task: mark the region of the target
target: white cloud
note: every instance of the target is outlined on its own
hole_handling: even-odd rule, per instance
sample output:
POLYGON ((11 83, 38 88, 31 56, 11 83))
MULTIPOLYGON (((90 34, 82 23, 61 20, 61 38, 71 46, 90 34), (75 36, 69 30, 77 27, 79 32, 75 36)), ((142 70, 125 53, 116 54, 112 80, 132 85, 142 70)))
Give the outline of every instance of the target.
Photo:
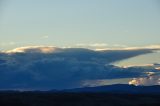
POLYGON ((142 85, 147 86, 156 85, 160 85, 160 78, 159 73, 157 76, 157 73, 151 72, 147 72, 148 76, 147 77, 137 78, 132 79, 134 80, 129 81, 130 86, 131 85, 135 85, 137 86, 142 85))
POLYGON ((51 53, 57 51, 55 52, 60 51, 60 48, 59 48, 52 46, 27 46, 25 47, 21 47, 11 50, 5 52, 8 53, 26 53, 24 52, 30 53, 34 53, 38 52, 45 53, 51 53))
POLYGON ((128 47, 127 45, 115 44, 114 43, 113 47, 125 48, 128 47))
POLYGON ((109 45, 105 43, 95 43, 93 44, 89 44, 89 46, 98 47, 105 47, 109 45))
POLYGON ((142 49, 149 49, 156 50, 160 50, 160 45, 150 45, 148 46, 136 47, 131 47, 123 48, 127 50, 142 49))
MULTIPOLYGON (((116 44, 111 45, 103 43, 97 43, 93 44, 78 44, 75 46, 80 47, 89 48, 95 50, 133 50, 148 49, 155 50, 160 50, 160 45, 155 45, 141 46, 138 47, 137 45, 137 47, 135 46, 130 47, 126 45, 116 44)), ((156 51, 158 52, 160 51, 156 51)))
POLYGON ((50 37, 47 35, 41 37, 44 39, 48 39, 50 37))
POLYGON ((108 44, 104 43, 91 43, 87 44, 83 43, 78 43, 80 44, 76 44, 76 47, 80 47, 94 49, 101 49, 99 48, 103 49, 101 48, 107 48, 108 46, 108 44))
POLYGON ((1 46, 11 46, 16 44, 18 43, 11 41, 13 42, 4 42, 0 43, 1 46))

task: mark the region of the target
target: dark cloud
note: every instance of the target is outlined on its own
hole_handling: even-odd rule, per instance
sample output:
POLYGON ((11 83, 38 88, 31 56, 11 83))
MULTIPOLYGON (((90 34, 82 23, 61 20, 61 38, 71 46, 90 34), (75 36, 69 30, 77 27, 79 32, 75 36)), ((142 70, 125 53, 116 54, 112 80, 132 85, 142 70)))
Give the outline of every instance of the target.
POLYGON ((96 51, 87 49, 79 48, 64 48, 44 47, 34 47, 30 48, 23 48, 14 50, 14 52, 4 52, 0 54, 0 89, 56 89, 62 89, 67 88, 80 87, 85 80, 111 79, 141 77, 147 76, 146 72, 150 71, 152 70, 145 69, 137 67, 122 68, 111 65, 108 65, 114 62, 119 61, 128 58, 148 53, 152 53, 152 49, 127 50, 112 50, 96 51))

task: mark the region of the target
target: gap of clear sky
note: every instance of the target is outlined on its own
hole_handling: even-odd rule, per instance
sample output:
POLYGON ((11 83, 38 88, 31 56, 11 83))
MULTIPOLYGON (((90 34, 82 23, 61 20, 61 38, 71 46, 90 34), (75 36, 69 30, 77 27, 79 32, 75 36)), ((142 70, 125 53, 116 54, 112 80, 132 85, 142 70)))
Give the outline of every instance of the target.
POLYGON ((105 43, 113 45, 114 44, 121 44, 131 46, 139 46, 156 44, 160 44, 160 0, 0 0, 0 47, 4 49, 8 49, 20 46, 37 45, 46 45, 65 46, 72 45, 80 43, 105 43))

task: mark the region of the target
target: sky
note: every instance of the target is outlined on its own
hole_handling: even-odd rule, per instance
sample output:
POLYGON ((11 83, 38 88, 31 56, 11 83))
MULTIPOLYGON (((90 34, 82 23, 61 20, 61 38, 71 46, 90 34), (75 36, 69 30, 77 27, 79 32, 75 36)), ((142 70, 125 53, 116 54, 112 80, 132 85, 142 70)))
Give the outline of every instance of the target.
POLYGON ((160 63, 160 57, 159 59, 160 55, 160 51, 159 53, 155 52, 156 53, 152 53, 144 55, 137 56, 132 58, 128 59, 115 63, 115 65, 122 66, 133 66, 131 65, 135 66, 138 66, 147 64, 160 63))
POLYGON ((160 38, 160 2, 157 0, 0 0, 0 44, 1 50, 5 50, 12 49, 18 47, 32 45, 43 45, 66 46, 72 46, 77 44, 98 43, 105 43, 111 45, 119 44, 123 45, 132 46, 144 46, 149 45, 160 44, 159 40, 160 38))
POLYGON ((55 88, 59 89, 79 87, 90 86, 94 86, 121 83, 139 85, 160 85, 160 51, 160 29, 160 0, 0 0, 0 84, 1 82, 0 89, 50 89, 55 88))

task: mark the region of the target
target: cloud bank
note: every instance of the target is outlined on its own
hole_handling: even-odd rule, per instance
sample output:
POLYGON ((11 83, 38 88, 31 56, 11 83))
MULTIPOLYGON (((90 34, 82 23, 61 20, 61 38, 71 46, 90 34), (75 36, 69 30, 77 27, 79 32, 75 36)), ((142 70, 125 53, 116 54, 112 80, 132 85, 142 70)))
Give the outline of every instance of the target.
POLYGON ((82 87, 84 82, 88 80, 114 79, 125 78, 133 78, 146 77, 148 76, 147 72, 156 72, 159 70, 152 68, 154 69, 145 69, 141 67, 126 67, 128 68, 117 67, 113 65, 109 65, 114 62, 121 61, 121 60, 149 53, 151 53, 156 49, 151 49, 145 48, 141 49, 137 49, 107 50, 103 50, 99 51, 82 48, 59 48, 51 46, 33 46, 29 47, 23 47, 8 51, 0 53, 0 89, 43 89, 61 89, 78 87, 82 87))

